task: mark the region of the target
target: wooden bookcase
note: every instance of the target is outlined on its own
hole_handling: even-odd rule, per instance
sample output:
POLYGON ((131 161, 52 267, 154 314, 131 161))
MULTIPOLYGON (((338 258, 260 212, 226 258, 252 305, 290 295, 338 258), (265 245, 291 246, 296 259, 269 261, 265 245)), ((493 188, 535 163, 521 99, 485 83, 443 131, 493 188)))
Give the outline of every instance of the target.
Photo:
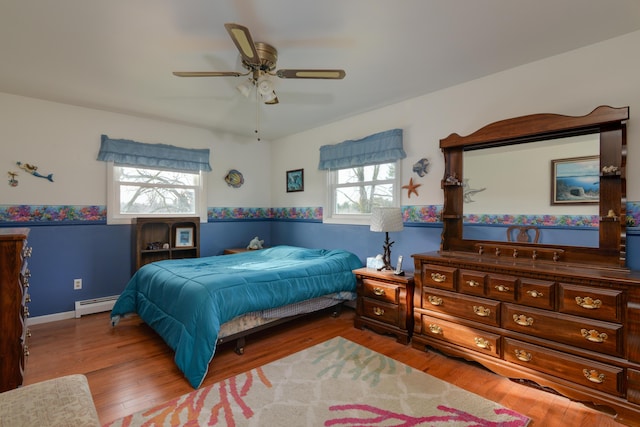
POLYGON ((135 271, 146 264, 157 261, 171 259, 196 258, 200 256, 200 217, 179 217, 177 218, 138 218, 134 220, 135 228, 134 239, 135 271))

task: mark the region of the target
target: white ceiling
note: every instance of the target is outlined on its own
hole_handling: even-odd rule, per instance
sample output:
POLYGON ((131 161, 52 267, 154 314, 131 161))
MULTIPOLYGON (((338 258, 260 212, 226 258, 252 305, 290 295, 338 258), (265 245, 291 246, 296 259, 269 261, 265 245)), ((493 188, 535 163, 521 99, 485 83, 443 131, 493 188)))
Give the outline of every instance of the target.
POLYGON ((273 78, 280 103, 274 106, 259 104, 261 138, 271 140, 577 48, 640 29, 640 0, 214 0, 0 0, 0 92, 194 125, 226 133, 254 136, 257 110, 255 98, 245 99, 235 88, 244 77, 178 78, 171 71, 243 71, 234 45, 222 24, 231 21, 249 27, 254 40, 270 43, 279 50, 278 68, 342 68, 347 72, 344 80, 301 80, 273 78))

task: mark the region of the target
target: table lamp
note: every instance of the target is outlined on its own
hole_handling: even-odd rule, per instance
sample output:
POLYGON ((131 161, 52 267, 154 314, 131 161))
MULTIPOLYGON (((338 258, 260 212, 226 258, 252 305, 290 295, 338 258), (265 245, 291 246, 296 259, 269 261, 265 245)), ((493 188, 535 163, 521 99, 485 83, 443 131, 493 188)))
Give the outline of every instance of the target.
POLYGON ((390 263, 391 252, 390 249, 394 242, 389 242, 389 232, 397 232, 403 230, 403 221, 401 208, 387 207, 374 207, 372 210, 371 217, 370 230, 374 232, 385 232, 386 236, 383 248, 383 261, 384 265, 380 270, 394 270, 390 263))

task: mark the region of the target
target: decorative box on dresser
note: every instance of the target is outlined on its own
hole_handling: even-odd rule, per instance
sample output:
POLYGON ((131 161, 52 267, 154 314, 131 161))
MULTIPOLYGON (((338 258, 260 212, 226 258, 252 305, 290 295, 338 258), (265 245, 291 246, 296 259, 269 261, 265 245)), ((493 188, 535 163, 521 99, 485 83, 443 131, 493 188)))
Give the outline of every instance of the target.
MULTIPOLYGON (((546 114, 526 116, 493 123, 465 137, 453 134, 439 142, 445 157, 443 224, 441 251, 413 255, 415 267, 414 330, 412 345, 420 349, 436 348, 446 354, 477 362, 501 375, 554 390, 571 399, 615 412, 618 421, 631 425, 640 425, 640 273, 626 269, 625 201, 626 197, 626 122, 629 108, 599 107, 586 116, 575 117, 546 114), (465 150, 525 143, 540 139, 541 133, 547 139, 579 135, 599 132, 600 188, 598 241, 592 247, 540 243, 527 240, 526 235, 516 241, 492 239, 482 240, 464 235, 464 220, 463 158, 465 150)), ((520 231, 536 228, 542 242, 553 230, 526 224, 520 231)))
POLYGON ((31 301, 28 292, 30 274, 27 261, 31 254, 32 249, 27 246, 28 228, 0 228, 0 381, 0 392, 13 389, 22 386, 26 359, 28 352, 27 338, 30 334, 26 324, 26 319, 29 314, 27 304, 31 301))
POLYGON ((357 290, 356 313, 354 323, 355 327, 360 329, 365 326, 377 332, 395 335, 399 343, 408 344, 413 330, 413 317, 412 313, 414 288, 414 278, 410 276, 395 275, 392 271, 381 271, 371 268, 361 268, 354 271, 357 281, 357 290))

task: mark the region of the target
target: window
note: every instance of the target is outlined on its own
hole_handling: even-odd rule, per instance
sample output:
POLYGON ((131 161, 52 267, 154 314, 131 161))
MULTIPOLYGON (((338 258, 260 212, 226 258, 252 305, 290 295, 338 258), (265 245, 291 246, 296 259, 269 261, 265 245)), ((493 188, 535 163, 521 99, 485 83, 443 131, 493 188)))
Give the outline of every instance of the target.
POLYGON ((389 163, 385 163, 332 170, 328 171, 328 202, 324 214, 325 222, 356 224, 369 224, 372 206, 393 207, 400 207, 399 189, 400 185, 400 160, 389 163))
POLYGON ((129 223, 131 218, 142 216, 148 217, 161 216, 200 216, 201 220, 206 221, 205 181, 202 171, 177 171, 118 165, 110 161, 109 166, 110 175, 108 181, 109 188, 108 209, 108 223, 129 223))

